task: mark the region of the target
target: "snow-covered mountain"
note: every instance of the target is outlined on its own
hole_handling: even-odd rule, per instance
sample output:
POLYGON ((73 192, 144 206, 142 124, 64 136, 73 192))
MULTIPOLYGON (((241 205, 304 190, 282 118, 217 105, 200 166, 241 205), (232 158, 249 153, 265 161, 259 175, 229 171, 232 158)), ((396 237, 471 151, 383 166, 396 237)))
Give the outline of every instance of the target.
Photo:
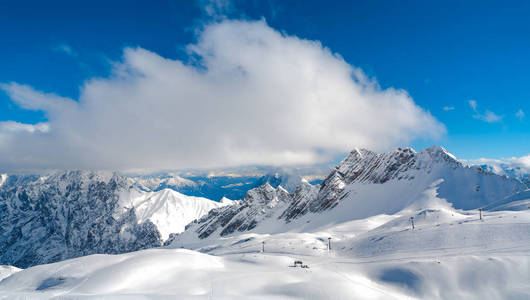
POLYGON ((4 176, 0 192, 0 263, 23 267, 52 262, 95 253, 120 253, 160 246, 170 233, 178 233, 184 229, 184 225, 203 215, 213 208, 231 204, 227 201, 221 203, 198 197, 189 197, 168 189, 157 192, 144 192, 135 188, 130 180, 118 174, 82 171, 57 172, 46 176, 4 176))
MULTIPOLYGON (((43 298, 124 298, 193 298, 268 299, 272 298, 301 299, 460 299, 528 299, 530 292, 527 282, 530 274, 530 212, 527 208, 530 202, 530 191, 518 180, 496 175, 476 167, 465 166, 441 147, 432 147, 419 152, 404 148, 381 154, 365 150, 354 150, 331 172, 321 185, 311 185, 305 180, 292 193, 267 183, 248 192, 244 200, 222 200, 223 207, 214 208, 198 220, 190 223, 182 234, 170 235, 167 246, 117 255, 92 255, 24 269, 0 266, 0 297, 8 299, 43 298), (293 266, 294 261, 303 261, 305 268, 293 266), (483 208, 481 215, 475 208, 483 208)), ((117 217, 133 210, 134 222, 124 223, 125 235, 143 241, 142 236, 127 230, 134 224, 148 224, 164 235, 184 222, 165 223, 178 217, 177 210, 198 210, 197 214, 212 207, 198 199, 183 196, 173 191, 145 192, 129 188, 134 183, 115 174, 85 174, 90 180, 81 180, 80 188, 69 188, 71 180, 59 180, 45 188, 30 188, 34 184, 42 187, 49 178, 7 177, 1 190, 12 189, 15 182, 48 197, 59 194, 68 201, 79 201, 64 191, 101 191, 94 197, 117 207, 113 212, 117 217), (123 181, 128 188, 111 188, 123 181)), ((57 241, 32 240, 43 245, 65 246, 57 241)), ((47 208, 45 215, 63 215, 55 209, 47 208)), ((121 231, 114 231, 114 242, 121 243, 121 231)), ((19 205, 18 210, 35 211, 31 205, 19 205)), ((110 229, 103 218, 96 222, 89 221, 110 229)), ((82 200, 83 207, 101 203, 82 200)), ((23 201, 11 199, 10 206, 23 201)), ((83 213, 89 215, 94 212, 87 208, 83 213)), ((18 218, 12 218, 10 223, 17 224, 18 218)), ((23 217, 31 225, 35 221, 23 217)))
POLYGON ((306 230, 327 224, 364 218, 380 214, 393 214, 408 208, 425 208, 434 203, 445 203, 459 209, 489 208, 495 203, 506 204, 507 199, 526 200, 513 194, 527 190, 521 181, 493 174, 476 167, 465 166, 441 147, 432 147, 419 152, 406 148, 380 154, 362 149, 355 149, 334 169, 320 185, 312 185, 305 180, 291 193, 280 186, 274 187, 266 181, 264 185, 249 191, 244 200, 215 202, 204 198, 187 196, 170 189, 146 192, 139 189, 136 181, 118 174, 81 171, 55 173, 47 176, 3 176, 0 188, 0 262, 23 267, 94 253, 118 253, 159 246, 165 241, 181 243, 197 239, 215 238, 251 231, 265 233, 306 230))
POLYGON ((134 208, 135 213, 139 223, 152 222, 156 227, 160 234, 163 241, 167 240, 171 233, 178 233, 182 232, 187 224, 208 213, 211 209, 226 206, 232 204, 232 200, 224 198, 221 202, 216 202, 205 198, 189 196, 184 195, 170 189, 166 189, 156 192, 145 192, 134 189, 129 189, 119 194, 120 206, 126 209, 130 209, 134 208))
POLYGON ((521 181, 493 174, 476 167, 470 167, 463 164, 441 147, 434 146, 418 152, 408 148, 399 148, 391 152, 379 154, 365 149, 355 149, 333 170, 320 186, 313 186, 305 182, 291 195, 280 187, 276 189, 269 185, 265 185, 248 193, 246 198, 232 206, 213 210, 203 217, 188 226, 185 232, 176 238, 176 243, 186 244, 197 238, 201 239, 222 236, 249 231, 264 233, 279 232, 290 230, 304 230, 308 228, 336 222, 360 219, 380 214, 393 214, 408 208, 418 209, 442 203, 458 209, 473 209, 483 207, 525 190, 526 186, 521 181))
MULTIPOLYGON (((379 154, 366 150, 354 150, 337 167, 324 182, 317 201, 311 204, 311 211, 317 211, 333 207, 343 199, 353 199, 360 198, 362 192, 373 192, 363 196, 372 199, 364 201, 365 206, 370 206, 373 213, 383 212, 391 214, 411 205, 425 205, 425 191, 435 189, 437 198, 443 198, 455 208, 464 209, 472 209, 481 207, 515 193, 526 190, 526 186, 518 180, 502 177, 475 167, 466 166, 460 162, 442 147, 434 146, 417 152, 409 148, 400 148, 388 153, 379 154), (373 201, 378 198, 378 202, 373 201)), ((356 201, 363 202, 362 198, 356 201)))

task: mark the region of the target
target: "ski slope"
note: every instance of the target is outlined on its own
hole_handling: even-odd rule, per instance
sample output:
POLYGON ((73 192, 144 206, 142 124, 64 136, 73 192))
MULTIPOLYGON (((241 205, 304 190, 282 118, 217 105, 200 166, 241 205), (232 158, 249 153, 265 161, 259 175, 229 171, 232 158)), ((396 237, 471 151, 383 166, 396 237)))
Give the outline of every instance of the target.
POLYGON ((477 211, 464 211, 441 205, 425 209, 406 209, 392 215, 382 214, 362 219, 321 226, 305 232, 290 231, 273 234, 247 233, 214 240, 210 239, 200 240, 186 246, 174 244, 170 247, 152 249, 117 255, 93 255, 30 268, 16 272, 0 282, 0 297, 7 299, 98 299, 378 299, 529 299, 530 292, 530 210, 484 212, 482 221, 477 211), (302 260, 309 268, 290 267, 295 260, 302 260), (415 229, 411 229, 410 216, 414 217, 415 229), (331 237, 331 252, 327 250, 328 237, 331 237))

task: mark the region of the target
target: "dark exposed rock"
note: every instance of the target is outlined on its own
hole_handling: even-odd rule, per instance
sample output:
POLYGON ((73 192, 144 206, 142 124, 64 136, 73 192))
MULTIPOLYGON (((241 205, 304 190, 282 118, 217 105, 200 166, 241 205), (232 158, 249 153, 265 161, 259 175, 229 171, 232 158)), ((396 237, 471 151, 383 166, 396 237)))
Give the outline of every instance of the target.
POLYGON ((122 253, 161 245, 161 238, 156 226, 149 221, 139 224, 134 209, 125 209, 119 205, 119 192, 129 187, 127 180, 117 174, 105 175, 99 173, 82 171, 57 173, 43 178, 34 177, 28 178, 16 176, 3 184, 0 190, 0 264, 8 264, 23 268, 39 264, 48 263, 75 257, 97 253, 122 253))

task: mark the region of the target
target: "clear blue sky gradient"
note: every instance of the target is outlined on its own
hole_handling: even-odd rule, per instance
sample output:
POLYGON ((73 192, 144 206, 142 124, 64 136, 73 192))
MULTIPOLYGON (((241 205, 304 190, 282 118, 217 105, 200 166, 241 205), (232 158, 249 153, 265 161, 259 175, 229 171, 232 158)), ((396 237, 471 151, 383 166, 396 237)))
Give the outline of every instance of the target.
MULTIPOLYGON (((392 87, 406 89, 417 104, 429 111, 448 128, 448 134, 440 141, 415 141, 411 146, 420 149, 434 143, 440 144, 459 157, 464 158, 522 156, 530 153, 530 1, 302 1, 270 0, 266 1, 233 1, 233 9, 226 14, 231 18, 264 19, 274 28, 299 37, 319 41, 353 65, 361 68, 369 75, 376 78, 383 87, 392 87), (501 122, 489 123, 473 117, 474 113, 468 104, 469 99, 477 100, 479 112, 491 111, 503 117, 501 122), (528 115, 521 120, 514 115, 520 108, 528 115), (450 111, 444 111, 444 106, 455 107, 450 111)), ((184 46, 194 41, 194 29, 206 19, 198 3, 190 1, 0 1, 0 82, 17 82, 30 85, 39 90, 77 99, 82 82, 93 77, 106 76, 110 70, 110 62, 119 60, 125 46, 140 46, 169 58, 185 58, 184 46), (70 53, 58 49, 66 45, 71 49, 70 53)), ((22 110, 12 103, 5 94, 0 93, 0 121, 11 120, 28 123, 46 121, 42 113, 22 110)))

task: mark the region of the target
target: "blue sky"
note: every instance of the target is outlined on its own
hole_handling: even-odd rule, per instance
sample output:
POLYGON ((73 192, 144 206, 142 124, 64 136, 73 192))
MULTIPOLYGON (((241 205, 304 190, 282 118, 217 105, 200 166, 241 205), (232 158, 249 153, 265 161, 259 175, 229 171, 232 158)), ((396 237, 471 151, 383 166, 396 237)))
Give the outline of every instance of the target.
MULTIPOLYGON (((430 1, 329 1, 324 6, 322 1, 224 1, 223 16, 208 16, 204 8, 212 3, 202 1, 0 1, 0 83, 16 82, 30 86, 36 90, 78 100, 81 86, 89 79, 111 76, 113 63, 121 60, 125 47, 140 47, 169 59, 190 61, 185 46, 196 42, 198 30, 205 24, 221 19, 264 20, 272 29, 303 39, 316 40, 353 66, 361 68, 367 75, 376 79, 383 89, 390 87, 406 90, 417 105, 427 111, 446 127, 446 133, 439 139, 417 137, 411 141, 411 146, 420 149, 434 143, 442 145, 460 158, 524 156, 530 153, 530 123, 527 115, 530 111, 529 71, 530 67, 530 1, 448 1, 443 3, 430 1), (469 103, 474 99, 475 109, 469 103)), ((43 111, 22 109, 10 99, 7 93, 0 93, 0 121, 14 121, 31 124, 46 122, 49 117, 43 111)))

